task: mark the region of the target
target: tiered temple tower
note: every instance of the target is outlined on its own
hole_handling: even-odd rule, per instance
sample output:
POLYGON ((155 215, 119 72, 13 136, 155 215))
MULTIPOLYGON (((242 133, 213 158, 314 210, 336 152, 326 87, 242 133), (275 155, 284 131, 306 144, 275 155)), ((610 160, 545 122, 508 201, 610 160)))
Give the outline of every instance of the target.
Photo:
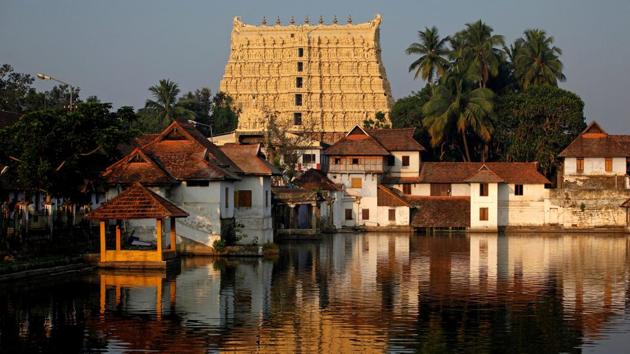
POLYGON ((381 16, 377 15, 374 19, 366 23, 352 24, 350 17, 347 24, 338 24, 335 17, 332 24, 324 24, 321 17, 318 24, 313 24, 306 18, 303 24, 296 24, 292 18, 289 25, 281 25, 279 18, 274 25, 268 25, 265 20, 259 25, 244 24, 238 17, 234 18, 231 39, 231 51, 219 89, 231 96, 240 112, 238 130, 243 133, 264 131, 267 120, 265 112, 275 112, 279 119, 295 131, 310 130, 328 132, 344 132, 383 111, 388 118, 392 100, 391 90, 380 55, 379 34, 381 16))

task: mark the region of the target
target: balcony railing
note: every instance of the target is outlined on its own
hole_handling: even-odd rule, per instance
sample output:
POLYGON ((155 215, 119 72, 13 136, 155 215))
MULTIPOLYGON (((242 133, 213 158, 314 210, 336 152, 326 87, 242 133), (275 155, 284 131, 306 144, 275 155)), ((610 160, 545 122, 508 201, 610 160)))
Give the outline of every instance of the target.
POLYGON ((383 164, 373 163, 375 164, 329 164, 329 172, 351 173, 355 172, 362 173, 384 173, 384 168, 383 164))

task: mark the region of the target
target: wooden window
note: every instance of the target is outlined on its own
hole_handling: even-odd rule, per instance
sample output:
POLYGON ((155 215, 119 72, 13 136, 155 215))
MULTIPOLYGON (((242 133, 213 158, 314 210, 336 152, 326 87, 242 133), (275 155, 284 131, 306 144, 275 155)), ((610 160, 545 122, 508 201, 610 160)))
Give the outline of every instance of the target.
POLYGON ((302 94, 296 94, 295 97, 295 105, 298 106, 302 106, 302 94))
POLYGON ((304 48, 298 48, 298 57, 303 57, 304 55, 304 48))
POLYGON ((612 172, 613 168, 613 162, 612 158, 605 158, 605 171, 608 172, 612 172))
POLYGON ((353 220, 352 209, 345 209, 345 220, 353 220))
POLYGON ((411 193, 411 184, 403 184, 403 194, 410 195, 411 193))
POLYGON ((395 166, 395 157, 393 156, 387 156, 387 165, 390 166, 395 166))
POLYGON ((360 178, 352 178, 351 181, 351 188, 362 188, 362 179, 360 178))
POLYGON ((302 123, 302 113, 298 112, 295 112, 293 118, 293 124, 296 125, 301 125, 302 123))
POLYGON ((229 196, 230 196, 229 192, 229 188, 227 186, 225 189, 225 209, 229 209, 229 196))
POLYGON ((369 209, 362 209, 362 220, 369 220, 369 209))
POLYGON ((433 196, 450 196, 451 194, 451 186, 450 184, 438 183, 432 183, 430 187, 430 195, 433 196))
POLYGON ((583 173, 584 171, 584 158, 577 158, 576 161, 576 172, 579 173, 583 173))
POLYGON ((396 210, 394 209, 389 209, 388 212, 388 220, 391 221, 396 221, 396 210))
POLYGON ((357 158, 353 158, 352 161, 352 165, 358 165, 359 163, 359 159, 357 158))
POLYGON ((341 163, 341 158, 335 158, 334 160, 334 164, 336 165, 340 165, 341 163))
POLYGON ((316 163, 316 158, 315 154, 304 154, 302 157, 302 161, 305 165, 306 164, 316 163))
POLYGON ((523 194, 524 186, 521 184, 515 184, 514 194, 518 196, 522 196, 523 194))
POLYGON ((410 157, 408 156, 402 156, 402 166, 404 166, 405 167, 410 165, 410 157))
POLYGON ((487 221, 488 219, 488 208, 484 207, 479 209, 479 220, 482 221, 487 221))
POLYGON ((239 208, 251 208, 252 204, 252 194, 251 190, 242 190, 238 191, 235 191, 235 206, 239 208))
POLYGON ((486 183, 480 183, 480 196, 488 196, 488 184, 486 183))
POLYGON ((298 72, 302 72, 303 70, 303 62, 297 62, 297 70, 298 72))
POLYGON ((297 77, 296 80, 296 88, 302 88, 303 86, 303 78, 301 77, 297 77))

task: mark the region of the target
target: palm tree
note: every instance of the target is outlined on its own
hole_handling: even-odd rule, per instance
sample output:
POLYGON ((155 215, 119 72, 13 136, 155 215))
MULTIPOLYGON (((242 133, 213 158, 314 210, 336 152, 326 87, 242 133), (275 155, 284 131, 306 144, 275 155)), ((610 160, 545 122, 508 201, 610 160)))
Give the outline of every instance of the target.
POLYGON ((465 74, 455 72, 448 75, 442 84, 433 88, 432 97, 423 107, 423 112, 426 117, 423 122, 431 136, 431 144, 435 147, 443 141, 448 132, 455 128, 462 139, 465 153, 464 161, 472 161, 468 144, 467 133, 474 133, 483 140, 486 144, 490 141, 493 130, 492 124, 489 118, 493 111, 493 103, 494 93, 488 88, 472 88, 465 79, 465 74))
POLYGON ((502 35, 492 35, 493 29, 480 20, 477 22, 466 24, 466 29, 457 33, 451 43, 454 50, 452 56, 459 70, 466 73, 467 79, 479 83, 479 87, 485 87, 490 77, 497 76, 503 53, 496 47, 504 46, 504 40, 502 35))
POLYGON ((161 79, 158 84, 150 87, 149 90, 153 99, 146 100, 145 108, 155 114, 156 114, 159 119, 169 121, 176 119, 190 119, 194 118, 194 113, 189 110, 177 105, 177 96, 179 95, 180 91, 178 84, 168 79, 161 79))
POLYGON ((424 80, 431 84, 442 76, 443 76, 449 65, 448 60, 444 57, 449 53, 446 47, 449 37, 440 38, 437 28, 434 26, 430 28, 425 27, 424 31, 418 31, 419 42, 412 43, 406 50, 406 55, 419 55, 419 58, 414 61, 409 67, 409 72, 415 71, 414 78, 420 77, 424 80))
POLYGON ((515 74, 522 88, 526 89, 531 86, 557 86, 558 81, 565 81, 566 78, 562 71, 563 65, 559 58, 562 53, 560 48, 553 46, 554 39, 546 34, 545 30, 535 29, 531 29, 524 32, 525 38, 518 39, 515 43, 516 52, 512 60, 514 68, 515 74))

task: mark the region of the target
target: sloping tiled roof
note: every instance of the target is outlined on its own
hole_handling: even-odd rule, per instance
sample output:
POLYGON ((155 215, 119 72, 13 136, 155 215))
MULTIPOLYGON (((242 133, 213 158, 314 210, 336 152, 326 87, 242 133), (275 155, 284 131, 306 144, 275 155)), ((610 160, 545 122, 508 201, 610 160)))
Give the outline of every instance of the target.
POLYGON ((277 168, 267 161, 261 156, 261 146, 258 144, 239 144, 229 143, 220 146, 221 151, 232 161, 246 174, 264 176, 279 175, 283 174, 277 168))
POLYGON ((586 129, 560 153, 560 157, 626 157, 630 156, 630 135, 608 135, 596 122, 592 122, 587 129, 586 129))
POLYGON ((626 208, 630 208, 630 199, 627 200, 620 206, 626 208))
POLYGON ((169 175, 179 181, 190 180, 221 180, 228 179, 235 180, 239 179, 238 175, 243 173, 236 164, 232 161, 216 146, 210 142, 190 124, 178 121, 174 121, 158 135, 139 139, 135 142, 142 145, 140 151, 148 158, 145 165, 128 166, 136 149, 119 161, 109 167, 104 174, 110 176, 107 181, 112 184, 126 184, 136 182, 151 184, 171 183, 170 178, 166 178, 164 174, 169 175))
POLYGON ((403 128, 399 129, 370 129, 365 131, 374 138, 384 147, 389 151, 425 151, 425 148, 415 140, 413 136, 414 134, 415 128, 403 128))
POLYGON ((466 179, 465 182, 474 183, 500 183, 505 181, 491 170, 484 164, 476 173, 466 179))
POLYGON ((369 135, 361 128, 357 126, 350 131, 347 135, 325 150, 325 154, 330 155, 340 155, 363 156, 385 156, 390 155, 389 151, 374 138, 369 135))
POLYGON ((342 189, 327 177, 322 171, 315 169, 309 169, 302 174, 293 181, 293 183, 303 189, 310 190, 319 190, 338 191, 342 189))
POLYGON ((475 175, 484 164, 506 183, 517 184, 545 184, 550 183, 548 179, 537 171, 537 163, 533 162, 428 162, 424 162, 421 167, 420 176, 421 183, 468 183, 467 179, 475 175))
POLYGON ((148 189, 139 183, 135 183, 112 199, 104 203, 89 214, 89 218, 96 220, 117 220, 140 219, 158 219, 170 217, 187 217, 188 213, 181 209, 171 202, 148 189))
POLYGON ((410 224, 414 227, 422 227, 427 228, 434 227, 438 228, 445 227, 470 227, 470 201, 469 197, 407 197, 415 208, 412 212, 411 220, 410 224))
POLYGON ((389 188, 379 183, 377 191, 377 206, 389 206, 393 207, 402 206, 410 207, 411 205, 409 202, 397 193, 389 188))
POLYGON ((4 111, 0 111, 0 129, 8 126, 14 123, 18 120, 21 115, 21 114, 13 112, 4 111))
POLYGON ((389 176, 385 176, 382 180, 383 185, 384 184, 390 185, 397 184, 413 184, 422 183, 420 176, 414 177, 403 177, 389 176))
POLYGON ((125 157, 106 169, 102 174, 108 184, 131 184, 137 182, 141 182, 145 185, 161 185, 177 183, 177 179, 169 173, 150 157, 145 154, 141 148, 135 148, 125 157))

